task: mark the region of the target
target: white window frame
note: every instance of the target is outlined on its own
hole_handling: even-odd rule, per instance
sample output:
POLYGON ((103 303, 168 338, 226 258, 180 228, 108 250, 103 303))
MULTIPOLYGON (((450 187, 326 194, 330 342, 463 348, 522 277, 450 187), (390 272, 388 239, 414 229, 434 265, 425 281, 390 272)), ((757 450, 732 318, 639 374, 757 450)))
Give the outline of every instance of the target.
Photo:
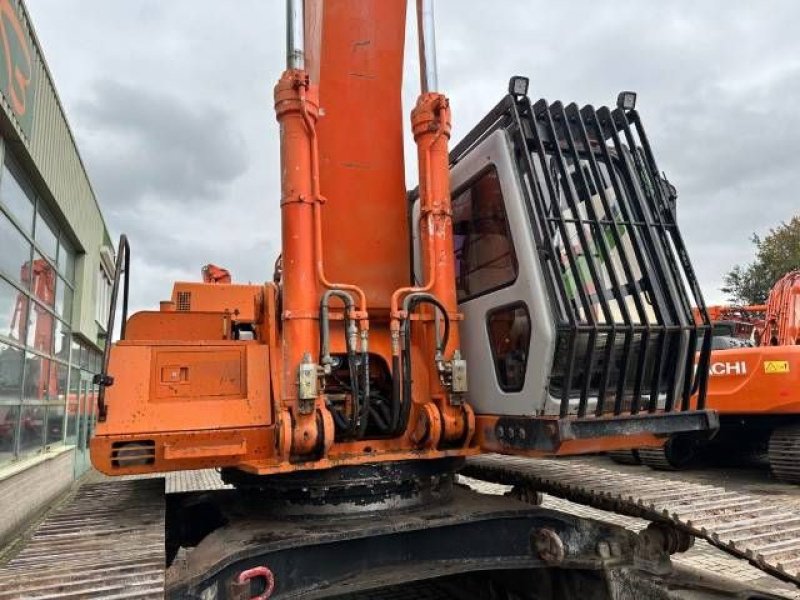
POLYGON ((111 302, 111 293, 114 277, 114 259, 113 250, 106 246, 100 248, 100 266, 96 273, 95 320, 102 330, 105 331, 111 302))

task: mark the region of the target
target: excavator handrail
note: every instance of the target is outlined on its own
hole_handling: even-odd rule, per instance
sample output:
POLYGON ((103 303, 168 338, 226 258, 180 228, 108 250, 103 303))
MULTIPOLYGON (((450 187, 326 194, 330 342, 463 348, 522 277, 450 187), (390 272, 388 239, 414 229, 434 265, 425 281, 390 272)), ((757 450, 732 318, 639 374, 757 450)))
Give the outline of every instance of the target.
POLYGON ((126 234, 120 234, 115 264, 115 270, 106 329, 106 342, 104 347, 101 373, 94 376, 93 382, 99 385, 98 400, 98 419, 104 422, 107 410, 105 402, 105 391, 106 387, 113 385, 113 377, 108 375, 108 366, 113 336, 120 281, 123 273, 125 274, 123 291, 122 312, 122 318, 120 330, 120 339, 124 341, 126 328, 129 296, 130 247, 126 234))

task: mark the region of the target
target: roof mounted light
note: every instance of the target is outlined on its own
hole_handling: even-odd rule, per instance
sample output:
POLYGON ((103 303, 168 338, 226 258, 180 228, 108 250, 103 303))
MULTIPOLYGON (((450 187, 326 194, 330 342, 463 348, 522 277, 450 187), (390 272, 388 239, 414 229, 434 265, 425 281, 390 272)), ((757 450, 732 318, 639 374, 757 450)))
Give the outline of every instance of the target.
POLYGON ((623 91, 619 93, 617 100, 617 107, 623 110, 627 111, 634 110, 636 105, 637 93, 630 91, 623 91))
POLYGON ((510 95, 517 97, 522 97, 527 96, 529 85, 529 78, 522 76, 512 76, 509 81, 508 91, 510 95))

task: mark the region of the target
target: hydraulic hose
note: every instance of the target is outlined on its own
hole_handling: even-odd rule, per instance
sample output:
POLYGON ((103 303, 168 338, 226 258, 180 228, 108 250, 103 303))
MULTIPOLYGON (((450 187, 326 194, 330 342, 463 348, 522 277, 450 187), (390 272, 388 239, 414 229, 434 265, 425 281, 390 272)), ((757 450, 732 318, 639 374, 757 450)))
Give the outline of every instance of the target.
POLYGON ((404 307, 405 317, 402 324, 402 334, 403 340, 401 357, 393 356, 393 427, 398 434, 406 428, 410 412, 412 397, 411 348, 411 315, 418 306, 424 304, 432 305, 441 312, 444 324, 444 330, 441 336, 437 326, 436 331, 436 347, 437 357, 443 356, 449 339, 450 327, 450 321, 449 316, 444 306, 435 296, 425 293, 413 293, 406 296, 404 300, 404 307))
MULTIPOLYGON (((329 304, 331 297, 337 297, 343 301, 345 308, 344 318, 345 342, 353 401, 352 417, 349 424, 345 424, 344 428, 353 436, 359 429, 359 419, 363 421, 358 368, 354 343, 356 337, 354 325, 350 315, 354 307, 354 301, 350 294, 342 290, 333 289, 325 291, 320 302, 320 361, 323 366, 332 364, 329 347, 330 327, 329 304)), ((342 423, 341 416, 333 409, 334 418, 341 427, 342 423), (336 419, 337 415, 341 419, 336 419)))

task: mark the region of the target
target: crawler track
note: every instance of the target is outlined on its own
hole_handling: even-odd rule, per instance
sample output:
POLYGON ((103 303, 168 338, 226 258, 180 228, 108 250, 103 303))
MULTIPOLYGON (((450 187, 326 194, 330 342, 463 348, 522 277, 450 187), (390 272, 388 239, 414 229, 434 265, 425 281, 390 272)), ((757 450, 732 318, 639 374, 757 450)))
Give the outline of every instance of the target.
POLYGON ((777 478, 783 481, 796 484, 800 483, 800 426, 794 425, 776 429, 772 434, 769 443, 768 452, 770 467, 777 478))
POLYGON ((670 522, 730 554, 746 560, 760 569, 781 579, 800 585, 800 516, 795 507, 777 499, 728 491, 723 487, 678 481, 654 475, 645 476, 620 473, 576 460, 518 458, 498 455, 487 455, 469 459, 462 473, 470 477, 501 484, 525 486, 579 503, 653 521, 670 522))
POLYGON ((165 562, 164 541, 164 479, 153 479, 106 482, 82 486, 75 496, 38 526, 32 537, 18 555, 0 569, 0 600, 60 598, 148 599, 163 599, 165 562))

